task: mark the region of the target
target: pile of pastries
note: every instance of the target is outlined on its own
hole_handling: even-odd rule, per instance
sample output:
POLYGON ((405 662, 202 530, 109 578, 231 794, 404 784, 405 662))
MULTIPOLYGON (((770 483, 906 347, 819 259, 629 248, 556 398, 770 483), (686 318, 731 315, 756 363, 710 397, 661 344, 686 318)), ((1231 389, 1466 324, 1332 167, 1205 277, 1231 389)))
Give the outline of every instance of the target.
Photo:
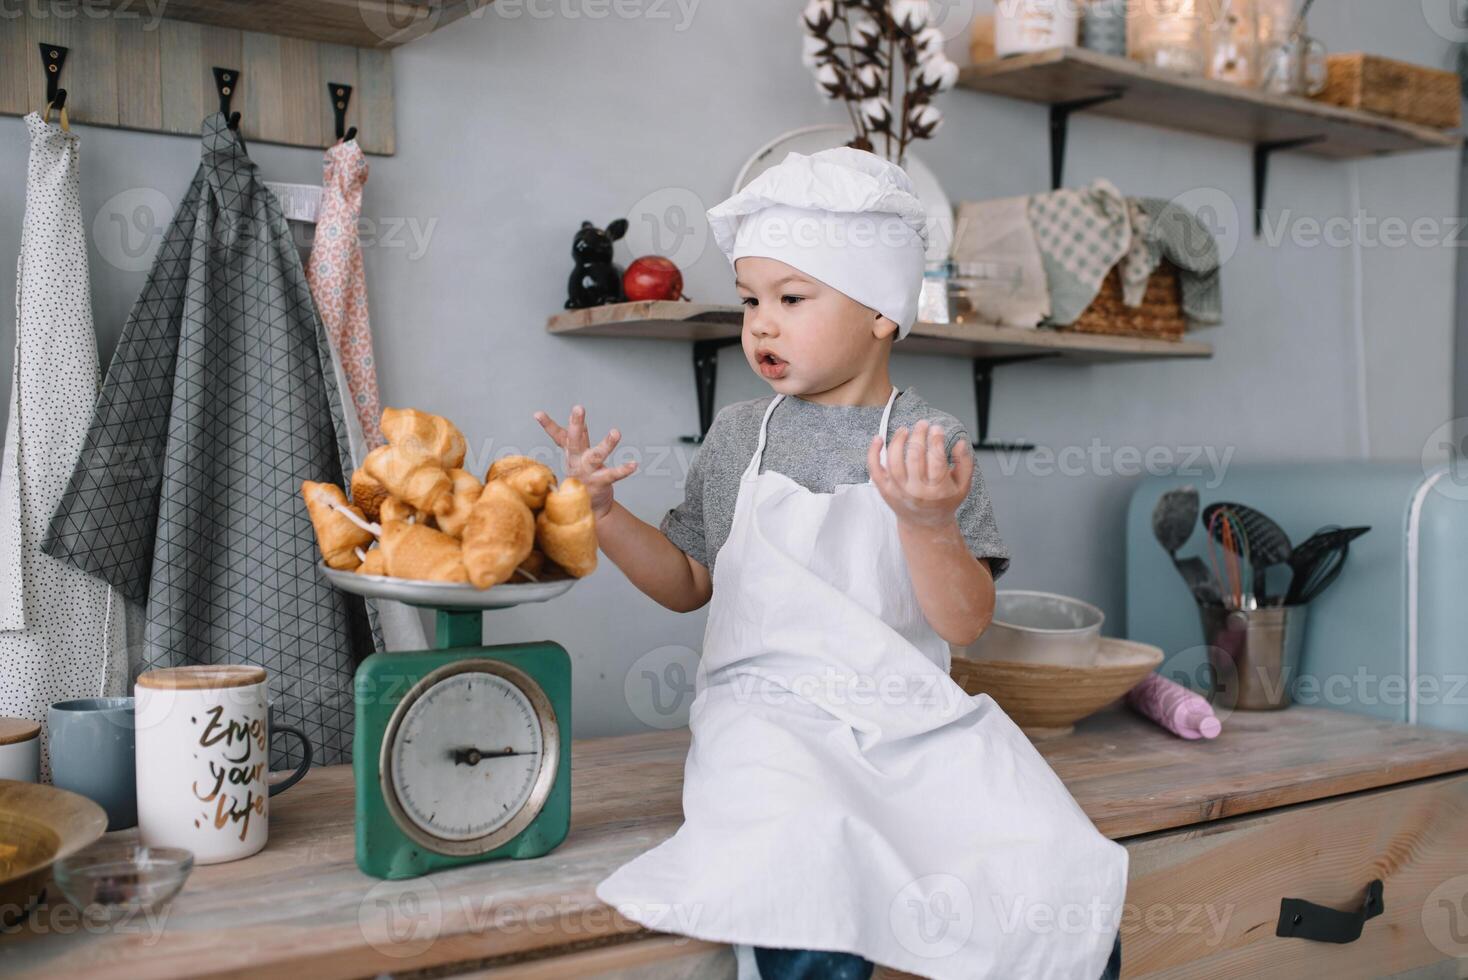
POLYGON ((350 501, 341 486, 305 480, 301 489, 326 565, 332 569, 415 580, 473 584, 482 589, 501 584, 585 577, 597 567, 597 542, 589 495, 584 484, 572 477, 558 483, 550 467, 528 456, 507 456, 492 463, 483 481, 462 468, 466 453, 466 439, 446 418, 417 410, 385 408, 379 423, 388 443, 372 451, 349 479, 350 501))

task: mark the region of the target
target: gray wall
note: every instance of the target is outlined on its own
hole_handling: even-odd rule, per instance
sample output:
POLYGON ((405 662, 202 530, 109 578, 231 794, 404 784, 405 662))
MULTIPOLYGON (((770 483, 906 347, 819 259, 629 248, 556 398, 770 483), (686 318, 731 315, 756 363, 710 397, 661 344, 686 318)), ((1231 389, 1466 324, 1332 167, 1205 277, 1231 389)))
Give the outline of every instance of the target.
MULTIPOLYGON (((586 403, 595 437, 616 424, 645 469, 619 487, 619 499, 650 522, 679 499, 691 449, 677 439, 697 427, 688 344, 549 337, 542 325, 563 303, 572 232, 581 220, 702 208, 721 200, 750 152, 783 130, 844 117, 817 96, 799 57, 798 2, 700 2, 687 19, 677 3, 622 5, 653 16, 592 18, 603 5, 567 2, 499 5, 396 53, 398 156, 373 159, 365 211, 376 223, 365 249, 384 401, 444 412, 462 425, 482 466, 494 455, 549 446, 530 412, 541 407, 563 421, 574 401, 586 403)), ((1180 461, 1197 446, 1234 461, 1418 456, 1431 431, 1452 416, 1453 254, 1447 247, 1362 241, 1345 247, 1310 243, 1310 223, 1363 210, 1372 217, 1445 221, 1458 212, 1458 155, 1454 150, 1346 164, 1282 153, 1271 174, 1271 221, 1289 211, 1291 232, 1276 244, 1251 239, 1249 147, 1079 115, 1072 122, 1067 182, 1107 176, 1126 193, 1175 196, 1213 211, 1235 247, 1224 272, 1226 325, 1200 335, 1218 349, 1210 362, 1095 366, 1019 365, 999 370, 992 435, 1030 438, 1048 451, 1101 454, 1063 470, 1042 457, 981 457, 1001 529, 1016 554, 1003 586, 1052 589, 1095 601, 1109 613, 1108 633, 1123 634, 1123 511, 1134 480, 1111 469, 1111 453, 1162 447, 1180 461)), ((559 602, 490 615, 489 639, 556 638, 573 653, 577 735, 601 734, 664 722, 647 704, 650 676, 677 683, 666 662, 690 663, 701 643, 704 615, 662 611, 608 564, 559 602)), ((1048 165, 1044 109, 955 90, 942 101, 947 121, 936 140, 916 148, 956 201, 1045 190, 1048 165)), ((83 127, 83 200, 88 218, 130 208, 148 188, 176 202, 198 161, 195 141, 83 127)), ((1411 3, 1342 0, 1317 6, 1313 27, 1334 50, 1368 50, 1447 67, 1451 49, 1411 3)), ((121 267, 118 228, 103 220, 93 256, 94 304, 104 356, 109 355, 144 273, 121 267)), ((967 361, 899 354, 893 378, 973 424, 974 409, 967 361)), ((0 122, 0 249, 7 267, 18 246, 25 148, 21 121, 0 122)), ((710 243, 686 266, 687 293, 703 301, 733 301, 728 265, 710 243)), ((316 151, 250 145, 270 180, 318 180, 316 151)), ((724 352, 719 404, 768 392, 735 350, 724 352)), ((0 311, 0 368, 9 374, 12 310, 0 311)), ((619 245, 620 261, 656 248, 638 219, 635 250, 619 245)), ((966 42, 956 36, 950 53, 966 61, 966 42)))

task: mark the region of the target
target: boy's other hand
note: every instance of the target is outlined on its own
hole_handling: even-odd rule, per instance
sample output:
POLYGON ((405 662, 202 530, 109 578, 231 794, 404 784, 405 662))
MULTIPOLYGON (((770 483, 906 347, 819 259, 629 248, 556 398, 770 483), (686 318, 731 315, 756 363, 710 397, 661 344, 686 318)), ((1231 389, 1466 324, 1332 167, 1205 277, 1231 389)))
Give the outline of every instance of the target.
POLYGON ((967 440, 960 440, 955 447, 953 465, 948 464, 943 427, 921 419, 910 432, 905 426, 894 432, 888 445, 886 466, 881 461, 882 436, 874 436, 869 446, 868 465, 874 485, 900 521, 919 526, 942 526, 954 520, 956 512, 968 494, 974 468, 972 450, 967 440))
POLYGON ((636 460, 614 467, 605 467, 604 462, 620 440, 620 432, 614 428, 594 447, 590 446, 584 407, 578 404, 572 408, 568 428, 563 428, 542 411, 534 412, 533 417, 564 452, 564 472, 566 477, 574 477, 587 486, 594 517, 601 520, 609 512, 613 502, 613 484, 631 474, 637 467, 636 460))

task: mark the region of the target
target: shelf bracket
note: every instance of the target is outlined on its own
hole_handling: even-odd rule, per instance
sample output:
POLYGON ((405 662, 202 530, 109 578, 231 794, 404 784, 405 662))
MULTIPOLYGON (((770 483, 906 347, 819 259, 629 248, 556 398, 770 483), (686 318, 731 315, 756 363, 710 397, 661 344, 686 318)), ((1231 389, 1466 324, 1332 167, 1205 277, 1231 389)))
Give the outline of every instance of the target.
POLYGON ((976 450, 1002 451, 1029 451, 1035 448, 1034 444, 1022 442, 990 441, 988 436, 993 388, 993 371, 996 366, 1056 357, 1059 352, 1039 352, 1017 355, 973 358, 972 363, 979 439, 972 444, 976 450))
POLYGON ((1114 86, 1107 88, 1103 94, 1080 99, 1051 103, 1049 109, 1051 173, 1051 190, 1062 187, 1069 117, 1071 113, 1121 98, 1125 92, 1125 88, 1114 86))
POLYGON ((719 351, 726 347, 741 344, 741 337, 735 337, 699 340, 693 342, 693 367, 699 417, 699 434, 695 436, 680 436, 682 442, 698 445, 702 443, 713 421, 719 351))
POLYGON ((1262 233, 1269 163, 1272 154, 1279 151, 1292 149, 1323 141, 1326 137, 1322 135, 1274 141, 1255 144, 1253 152, 1254 226, 1254 235, 1257 239, 1262 233))

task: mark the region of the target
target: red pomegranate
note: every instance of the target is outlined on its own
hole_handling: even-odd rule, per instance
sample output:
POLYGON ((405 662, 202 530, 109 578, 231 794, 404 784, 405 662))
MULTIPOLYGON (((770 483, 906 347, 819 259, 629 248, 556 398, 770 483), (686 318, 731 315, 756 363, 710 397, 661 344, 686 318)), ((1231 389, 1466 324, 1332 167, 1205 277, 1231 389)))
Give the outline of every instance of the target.
POLYGON ((660 256, 651 255, 638 258, 629 265, 623 276, 624 292, 628 301, 677 300, 682 296, 683 280, 680 270, 671 260, 660 256))

